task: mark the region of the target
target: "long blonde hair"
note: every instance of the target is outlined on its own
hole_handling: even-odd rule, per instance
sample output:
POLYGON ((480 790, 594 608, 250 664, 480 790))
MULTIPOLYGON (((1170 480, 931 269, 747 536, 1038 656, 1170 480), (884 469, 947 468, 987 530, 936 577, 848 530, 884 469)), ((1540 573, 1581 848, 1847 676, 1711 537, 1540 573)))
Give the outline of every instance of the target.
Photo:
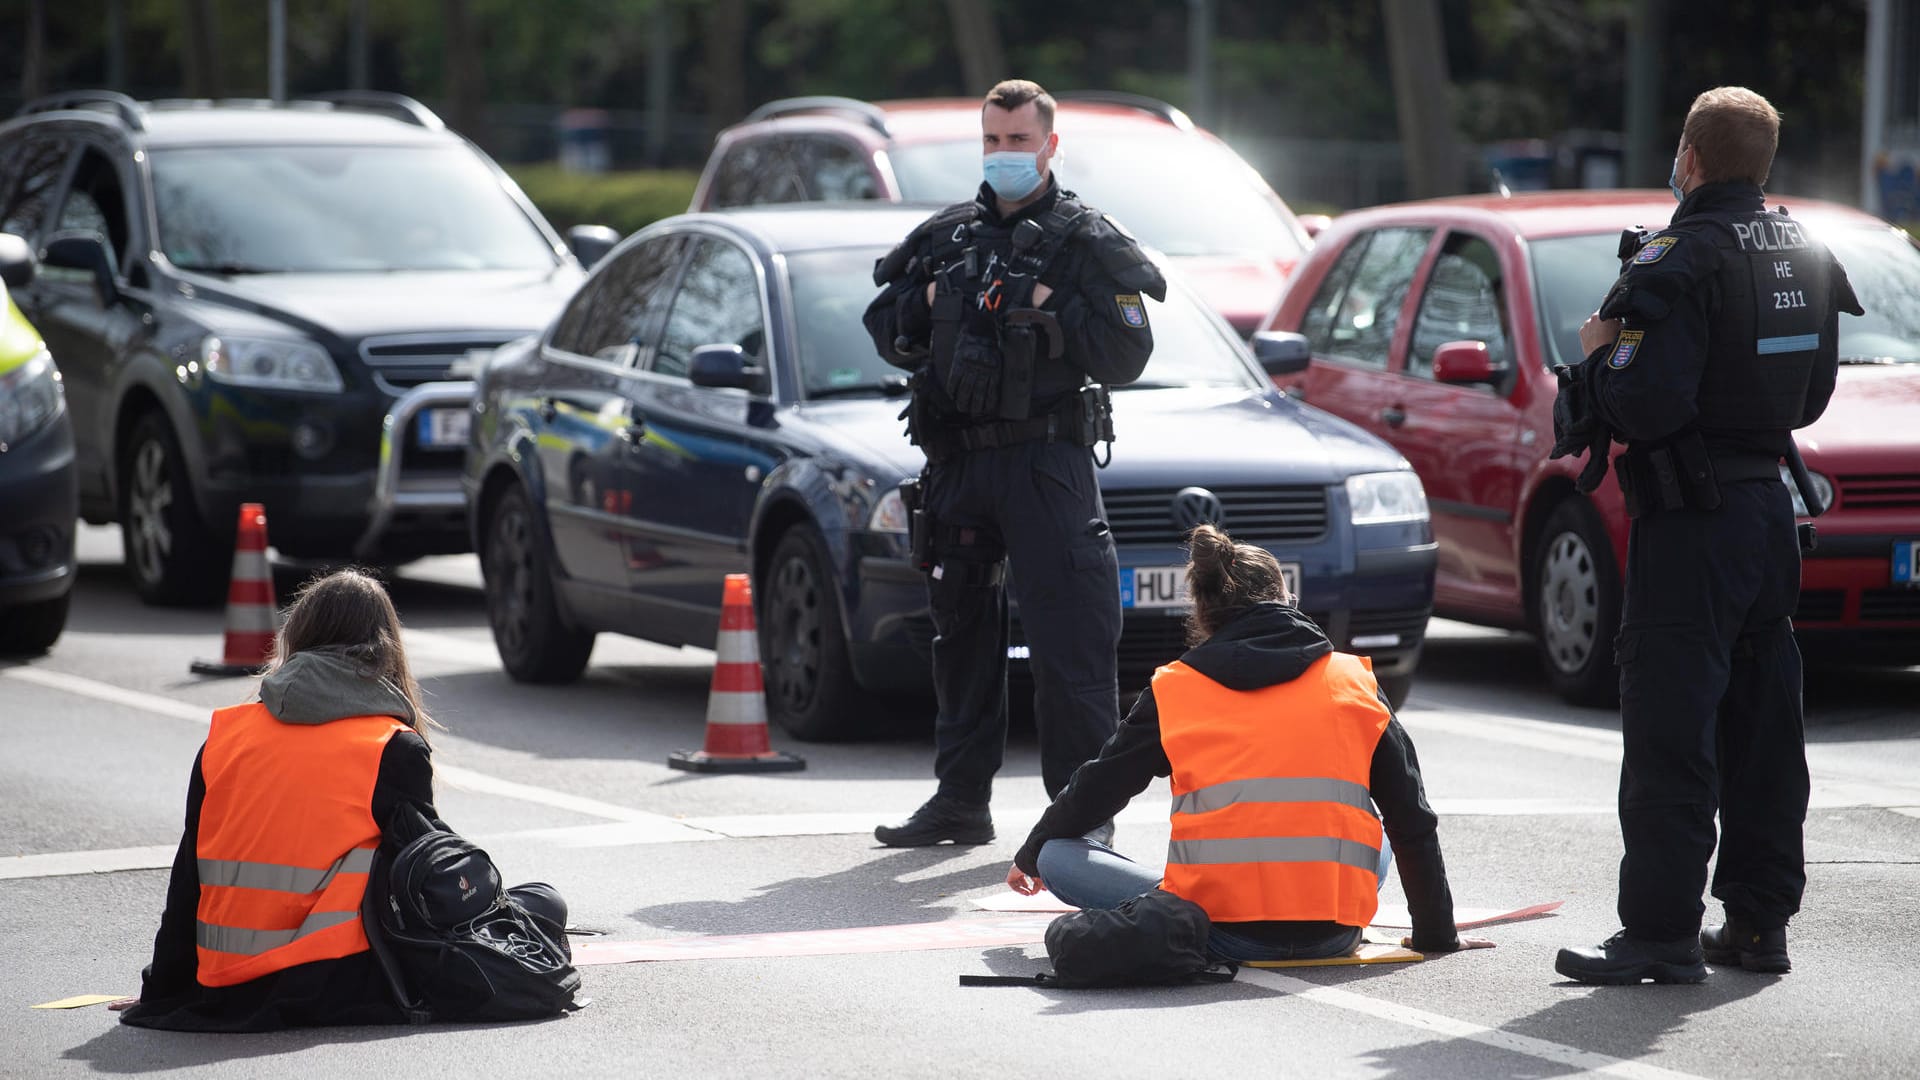
POLYGON ((382 681, 406 700, 413 713, 408 722, 425 740, 428 727, 438 727, 424 708, 420 688, 412 675, 402 642, 400 618, 384 586, 368 573, 346 568, 310 580, 299 589, 276 638, 275 669, 300 652, 323 651, 346 657, 360 665, 362 675, 382 681))

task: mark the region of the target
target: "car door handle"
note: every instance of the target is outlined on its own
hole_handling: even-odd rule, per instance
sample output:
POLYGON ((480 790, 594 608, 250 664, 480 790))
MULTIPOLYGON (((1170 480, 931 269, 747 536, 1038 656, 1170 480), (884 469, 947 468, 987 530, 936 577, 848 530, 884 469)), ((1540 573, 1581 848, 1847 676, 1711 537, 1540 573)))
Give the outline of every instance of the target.
POLYGON ((1397 428, 1404 424, 1407 418, 1406 412, 1400 406, 1389 406, 1381 411, 1379 415, 1380 419, 1389 426, 1397 428))
POLYGON ((552 423, 557 417, 557 404, 553 398, 541 398, 536 409, 538 415, 543 422, 552 423))
POLYGON ((629 449, 638 449, 648 433, 644 421, 636 420, 618 430, 618 437, 624 442, 628 444, 629 449))

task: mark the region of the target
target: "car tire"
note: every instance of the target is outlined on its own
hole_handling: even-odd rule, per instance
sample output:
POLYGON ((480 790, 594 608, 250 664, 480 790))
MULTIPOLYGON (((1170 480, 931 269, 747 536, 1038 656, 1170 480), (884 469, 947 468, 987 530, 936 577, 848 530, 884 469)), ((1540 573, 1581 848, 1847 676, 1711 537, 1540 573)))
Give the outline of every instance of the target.
POLYGON ((1391 708, 1397 713, 1404 705, 1410 694, 1414 681, 1414 674, 1408 674, 1385 676, 1379 677, 1377 681, 1380 689, 1385 695, 1391 708))
POLYGON ((145 603, 158 606, 196 606, 214 603, 224 594, 232 553, 231 542, 218 540, 199 515, 184 457, 175 436, 162 414, 149 412, 135 423, 121 454, 119 477, 119 512, 126 566, 137 593, 145 603))
POLYGON ((0 656, 36 656, 47 652, 62 634, 68 617, 71 591, 53 598, 0 610, 0 656))
POLYGON ((483 586, 489 620, 498 653, 509 676, 520 683, 560 684, 574 681, 586 669, 596 634, 569 626, 560 613, 554 594, 553 562, 536 527, 532 502, 522 487, 515 483, 493 500, 481 542, 483 586))
POLYGON ((799 525, 789 529, 775 547, 756 597, 760 649, 766 678, 768 717, 794 738, 809 742, 846 740, 874 730, 882 702, 858 684, 853 675, 830 562, 823 541, 811 526, 799 525))
POLYGON ((1555 691, 1568 703, 1609 708, 1618 701, 1618 677, 1613 654, 1613 640, 1620 616, 1621 590, 1616 560, 1600 517, 1587 500, 1573 497, 1557 505, 1546 520, 1532 555, 1530 579, 1533 585, 1531 622, 1545 671, 1555 691))

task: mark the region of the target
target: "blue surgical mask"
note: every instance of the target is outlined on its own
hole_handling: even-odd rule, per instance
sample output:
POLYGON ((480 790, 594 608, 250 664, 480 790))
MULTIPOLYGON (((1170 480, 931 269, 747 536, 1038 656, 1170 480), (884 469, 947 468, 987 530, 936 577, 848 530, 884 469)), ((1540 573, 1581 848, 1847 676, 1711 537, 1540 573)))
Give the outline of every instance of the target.
POLYGON ((1030 195, 1040 186, 1041 178, 1037 163, 1037 153, 1010 151, 987 153, 983 160, 984 179, 1000 198, 1016 202, 1030 195))
POLYGON ((1678 160, 1676 156, 1670 174, 1669 187, 1677 201, 1684 201, 1686 194, 1678 182, 1677 169, 1678 160))

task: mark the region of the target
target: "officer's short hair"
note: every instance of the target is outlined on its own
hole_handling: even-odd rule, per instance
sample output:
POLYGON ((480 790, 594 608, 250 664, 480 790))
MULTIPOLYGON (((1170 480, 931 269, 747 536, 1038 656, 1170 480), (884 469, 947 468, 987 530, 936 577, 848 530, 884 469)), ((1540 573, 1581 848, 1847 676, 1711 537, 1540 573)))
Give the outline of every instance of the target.
POLYGON ((1030 102, 1035 103, 1044 132, 1052 133, 1056 101, 1043 87, 1033 81, 1021 79, 1008 79, 996 84, 984 97, 983 108, 991 106, 1011 111, 1015 110, 1030 102))
POLYGON ((1743 87, 1723 86, 1703 92, 1694 100, 1684 124, 1683 141, 1695 148, 1701 160, 1704 181, 1747 181, 1764 186, 1778 145, 1779 114, 1763 96, 1743 87))

